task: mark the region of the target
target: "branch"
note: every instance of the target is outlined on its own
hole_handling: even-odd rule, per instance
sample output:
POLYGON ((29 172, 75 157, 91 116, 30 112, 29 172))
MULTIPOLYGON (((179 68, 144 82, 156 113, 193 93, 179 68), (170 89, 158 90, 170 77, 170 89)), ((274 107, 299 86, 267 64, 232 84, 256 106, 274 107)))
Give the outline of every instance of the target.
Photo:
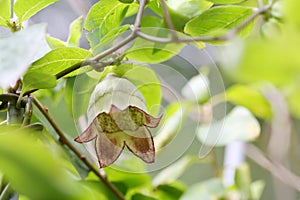
POLYGON ((133 30, 131 34, 122 41, 114 46, 91 58, 81 62, 77 63, 63 71, 57 74, 56 77, 58 79, 80 68, 88 65, 92 65, 105 57, 113 53, 117 50, 124 46, 135 39, 138 35, 136 34, 139 30, 140 25, 144 8, 145 8, 146 2, 146 0, 140 0, 140 3, 137 15, 135 21, 134 25, 130 28, 133 30))
POLYGON ((174 41, 178 41, 178 36, 176 32, 170 16, 168 11, 167 6, 165 2, 165 0, 161 0, 162 9, 164 14, 165 20, 167 24, 167 25, 171 32, 173 42, 174 41))
POLYGON ((253 145, 249 144, 247 144, 246 149, 246 155, 262 167, 268 170, 272 175, 276 177, 284 183, 289 186, 299 191, 300 191, 300 177, 293 173, 283 166, 275 161, 274 161, 269 158, 265 157, 265 156, 258 148, 253 145))
POLYGON ((52 118, 47 111, 47 110, 38 100, 38 99, 33 96, 33 102, 40 111, 48 121, 50 124, 54 129, 58 135, 59 137, 59 141, 70 148, 70 150, 74 152, 93 173, 110 189, 115 195, 118 199, 122 200, 126 199, 125 198, 121 192, 111 183, 105 178, 83 154, 78 150, 76 148, 66 137, 64 134, 52 118))

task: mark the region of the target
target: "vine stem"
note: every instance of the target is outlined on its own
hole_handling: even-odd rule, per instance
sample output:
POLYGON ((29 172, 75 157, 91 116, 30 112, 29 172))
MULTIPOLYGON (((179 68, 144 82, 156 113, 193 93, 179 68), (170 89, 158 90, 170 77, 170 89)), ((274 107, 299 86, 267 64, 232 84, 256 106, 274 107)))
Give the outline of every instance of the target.
POLYGON ((63 143, 65 145, 79 157, 83 162, 99 179, 114 193, 117 198, 121 200, 125 200, 125 198, 121 192, 100 173, 100 172, 78 149, 68 140, 62 131, 57 125, 53 119, 49 114, 44 106, 40 103, 36 97, 32 96, 33 102, 35 105, 44 116, 59 136, 59 141, 63 143))

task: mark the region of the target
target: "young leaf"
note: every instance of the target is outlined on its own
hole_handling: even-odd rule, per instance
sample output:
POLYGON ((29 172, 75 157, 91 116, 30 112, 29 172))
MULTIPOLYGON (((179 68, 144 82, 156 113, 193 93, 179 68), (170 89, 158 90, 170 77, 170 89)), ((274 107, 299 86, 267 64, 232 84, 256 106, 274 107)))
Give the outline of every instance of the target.
MULTIPOLYGON (((167 44, 151 42, 152 41, 147 41, 141 38, 137 38, 134 43, 133 46, 126 50, 126 57, 129 59, 141 62, 152 63, 159 63, 168 60, 179 53, 182 48, 185 44, 183 43, 169 43, 167 44)), ((141 30, 145 33, 154 36, 160 37, 164 37, 166 38, 171 37, 170 32, 168 29, 158 28, 154 27, 156 28, 142 28, 141 30)))
POLYGON ((88 14, 87 15, 86 20, 84 26, 85 29, 90 32, 89 36, 88 37, 89 41, 93 44, 97 44, 96 40, 98 40, 111 30, 121 25, 127 13, 130 9, 130 7, 136 8, 137 7, 132 4, 124 4, 117 0, 102 0, 97 3, 90 9, 88 14))
POLYGON ((14 4, 13 9, 15 13, 18 17, 19 22, 22 22, 26 20, 44 8, 60 0, 19 0, 14 4))
POLYGON ((7 26, 7 24, 10 20, 11 14, 11 0, 1 0, 0 3, 0 26, 7 26))
POLYGON ((29 72, 42 72, 54 75, 56 75, 72 66, 73 65, 82 61, 87 58, 90 54, 91 53, 87 50, 81 48, 69 47, 64 47, 66 48, 61 48, 55 49, 51 51, 43 57, 32 64, 32 65, 29 70, 29 72))
POLYGON ((253 88, 242 85, 235 85, 229 88, 228 88, 226 92, 226 96, 227 100, 235 104, 243 106, 250 110, 253 114, 259 117, 266 119, 270 119, 272 115, 272 111, 270 103, 267 100, 261 93, 253 88))
POLYGON ((119 76, 122 77, 126 78, 132 82, 138 89, 142 94, 145 99, 147 108, 150 114, 155 115, 157 115, 159 111, 159 106, 161 102, 162 94, 161 92, 160 81, 156 75, 154 71, 149 68, 141 66, 139 66, 131 64, 123 64, 114 68, 113 67, 113 72, 119 76))
POLYGON ((49 50, 45 40, 46 25, 42 24, 38 24, 28 28, 15 33, 7 37, 0 37, 0 52, 1 50, 0 59, 0 87, 6 88, 15 83, 29 67, 31 63, 41 56, 45 54, 49 50))
POLYGON ((23 84, 22 93, 35 89, 42 89, 51 88, 56 86, 56 78, 54 75, 42 72, 38 72, 34 71, 35 72, 30 72, 25 74, 23 78, 23 84))
POLYGON ((222 120, 214 122, 210 125, 203 125, 199 127, 197 136, 200 141, 205 144, 211 146, 224 146, 232 142, 237 141, 251 141, 257 138, 260 134, 260 126, 257 120, 253 116, 246 108, 238 106, 236 107, 222 120))
POLYGON ((66 47, 67 45, 66 43, 62 41, 57 38, 52 37, 48 35, 46 36, 46 40, 50 48, 53 50, 57 48, 66 47))
POLYGON ((79 46, 79 41, 81 37, 82 33, 82 26, 83 18, 84 17, 80 16, 71 23, 69 30, 69 36, 67 42, 69 47, 70 46, 75 46, 75 47, 79 46))
POLYGON ((234 4, 239 3, 245 0, 207 0, 215 4, 234 4))
MULTIPOLYGON (((213 35, 218 34, 231 29, 239 25, 253 13, 253 9, 247 7, 235 6, 218 6, 205 11, 197 17, 189 21, 186 25, 184 29, 185 32, 193 36, 213 35)), ((243 29, 243 34, 247 34, 251 29, 252 25, 248 25, 247 27, 243 29)))

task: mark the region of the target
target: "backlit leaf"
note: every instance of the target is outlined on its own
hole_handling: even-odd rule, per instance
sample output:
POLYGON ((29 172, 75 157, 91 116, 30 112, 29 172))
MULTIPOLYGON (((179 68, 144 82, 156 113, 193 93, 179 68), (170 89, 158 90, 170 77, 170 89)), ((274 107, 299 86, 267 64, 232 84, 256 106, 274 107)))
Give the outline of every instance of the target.
MULTIPOLYGON (((185 32, 193 36, 215 35, 222 33, 227 30, 229 30, 239 25, 253 13, 253 9, 247 7, 235 6, 219 6, 212 8, 205 11, 203 13, 189 21, 186 25, 184 29, 185 32)), ((252 26, 251 24, 244 28, 241 34, 246 34, 250 32, 252 26)))
POLYGON ((23 78, 23 84, 22 93, 35 89, 40 89, 51 88, 56 86, 56 78, 54 75, 42 72, 28 72, 30 73, 26 73, 23 78))
POLYGON ((60 0, 19 0, 14 4, 13 9, 15 13, 18 17, 20 22, 22 22, 26 20, 44 8, 60 0))
POLYGON ((84 17, 80 16, 71 23, 69 30, 69 36, 67 42, 69 47, 70 46, 75 46, 75 47, 79 46, 79 41, 81 37, 82 33, 82 26, 83 18, 84 17))
POLYGON ((10 20, 11 14, 11 0, 0 0, 0 26, 7 26, 7 22, 11 21, 10 20))

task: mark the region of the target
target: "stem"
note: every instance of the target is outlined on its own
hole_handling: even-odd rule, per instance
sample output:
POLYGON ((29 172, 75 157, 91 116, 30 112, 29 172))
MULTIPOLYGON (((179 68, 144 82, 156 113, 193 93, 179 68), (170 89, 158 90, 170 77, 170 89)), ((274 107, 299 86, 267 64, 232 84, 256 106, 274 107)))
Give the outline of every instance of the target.
POLYGON ((74 152, 93 173, 110 189, 115 195, 118 199, 122 200, 126 199, 125 198, 121 192, 101 174, 87 158, 78 150, 76 148, 66 137, 64 134, 49 114, 45 108, 38 100, 38 99, 33 96, 32 95, 33 101, 33 102, 40 111, 48 121, 50 124, 54 129, 55 130, 59 137, 59 141, 61 142, 70 148, 70 150, 74 152))

